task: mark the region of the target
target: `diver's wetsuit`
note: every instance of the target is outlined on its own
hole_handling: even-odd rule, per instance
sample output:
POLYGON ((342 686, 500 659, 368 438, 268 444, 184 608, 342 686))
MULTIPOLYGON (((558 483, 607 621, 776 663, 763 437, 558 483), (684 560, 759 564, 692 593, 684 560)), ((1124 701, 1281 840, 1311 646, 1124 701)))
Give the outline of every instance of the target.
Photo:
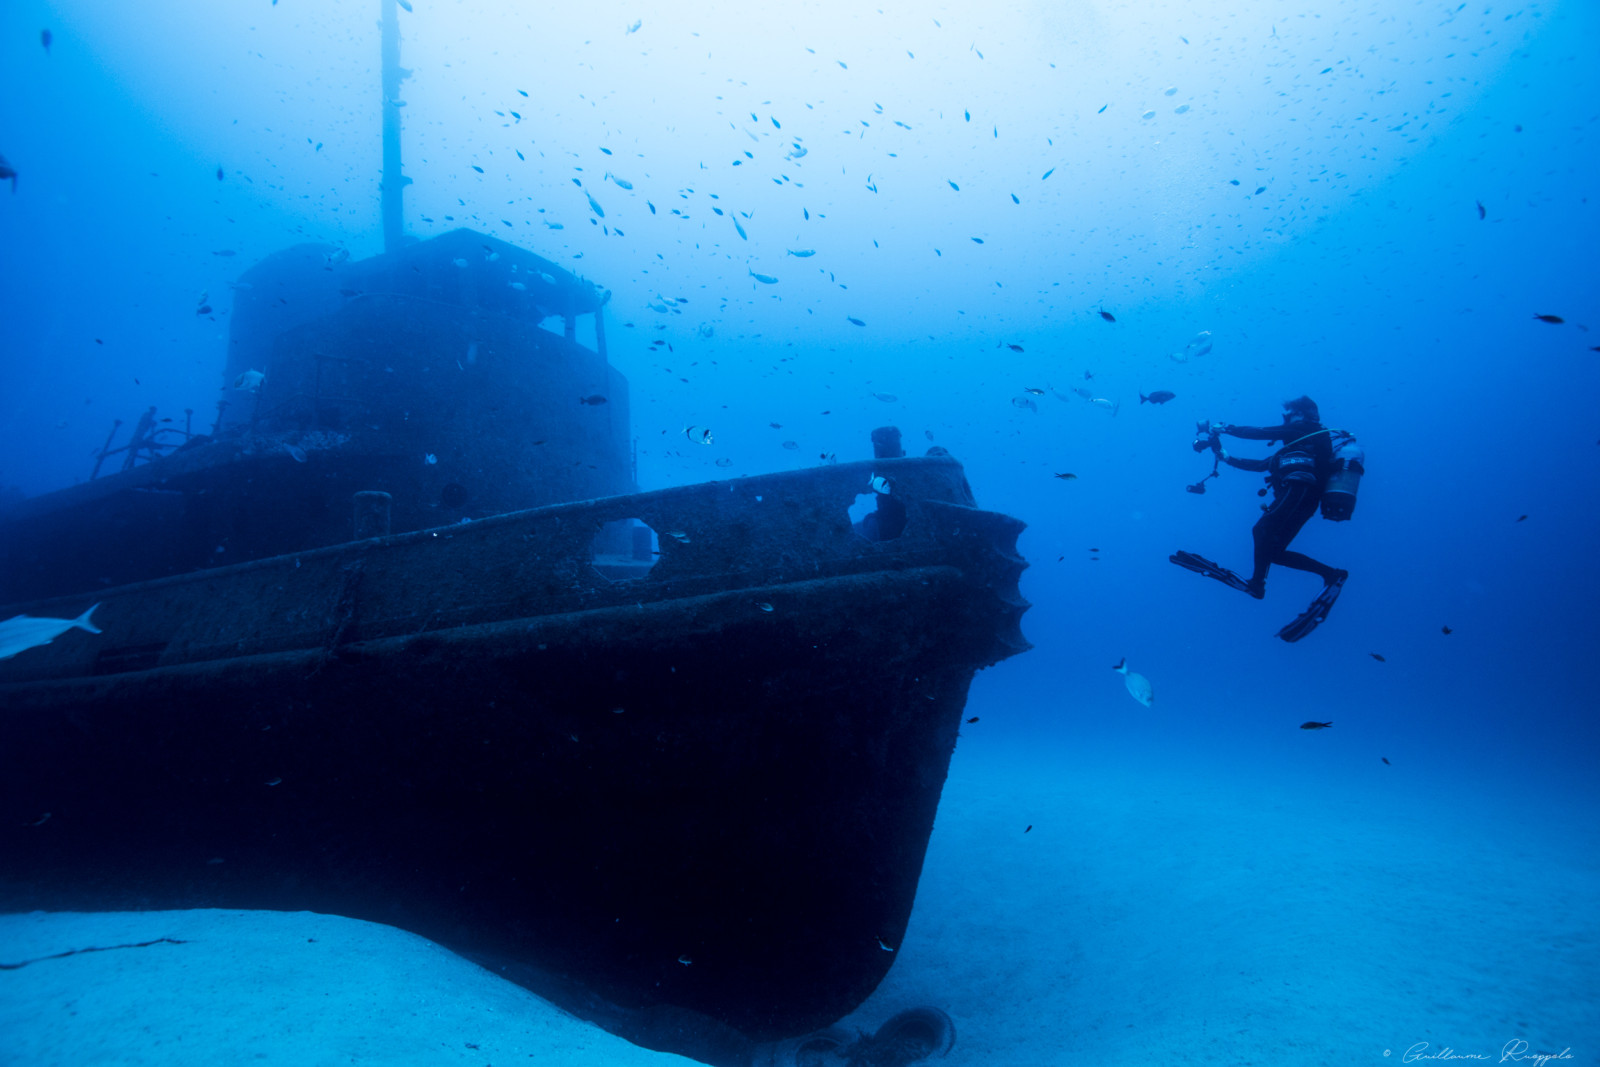
POLYGON ((1328 584, 1342 579, 1345 573, 1287 548, 1308 519, 1316 512, 1333 459, 1329 432, 1316 421, 1291 421, 1275 427, 1225 426, 1219 432, 1247 440, 1284 441, 1286 445, 1268 459, 1256 460, 1228 456, 1225 461, 1237 469, 1267 473, 1274 499, 1253 528, 1254 570, 1246 591, 1259 598, 1264 595, 1264 582, 1271 563, 1318 574, 1328 584))

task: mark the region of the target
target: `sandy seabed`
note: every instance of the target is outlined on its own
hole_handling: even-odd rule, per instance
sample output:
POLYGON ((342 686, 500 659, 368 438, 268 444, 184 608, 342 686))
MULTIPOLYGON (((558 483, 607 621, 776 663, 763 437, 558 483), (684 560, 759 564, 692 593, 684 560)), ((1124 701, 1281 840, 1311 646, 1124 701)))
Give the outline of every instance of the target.
MULTIPOLYGON (((1414 1062, 1540 1062, 1535 1056, 1571 1050, 1556 1064, 1600 1063, 1600 857, 1594 817, 1475 805, 1445 791, 1375 782, 1340 796, 1306 782, 1078 766, 957 753, 930 848, 911 926, 887 981, 847 1023, 871 1030, 899 1009, 929 1003, 950 1012, 959 1037, 945 1064, 1351 1065, 1414 1062)), ((385 926, 308 913, 190 912, 0 915, 0 964, 34 961, 0 973, 0 1065, 189 1064, 637 1064, 686 1060, 638 1049, 569 1016, 426 940, 385 926), (156 942, 44 959, 69 950, 156 942)))

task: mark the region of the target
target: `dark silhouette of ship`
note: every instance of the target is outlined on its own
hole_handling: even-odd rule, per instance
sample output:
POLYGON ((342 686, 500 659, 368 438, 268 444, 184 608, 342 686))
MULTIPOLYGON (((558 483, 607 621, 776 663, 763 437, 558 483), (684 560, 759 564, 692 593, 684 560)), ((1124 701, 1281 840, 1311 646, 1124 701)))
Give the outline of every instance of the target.
MULTIPOLYGON (((873 459, 647 492, 633 484, 626 381, 605 358, 605 293, 545 259, 473 231, 460 230, 354 262, 334 248, 304 245, 272 255, 241 276, 225 373, 228 401, 209 432, 168 431, 148 412, 125 444, 109 440, 100 457, 120 469, 10 507, 0 522, 0 616, 76 617, 93 603, 99 634, 73 631, 0 662, 0 906, 10 910, 249 908, 321 911, 392 924, 433 939, 636 1042, 717 1063, 746 1064, 853 1011, 887 973, 903 936, 973 673, 1023 649, 1016 520, 979 509, 954 458, 902 456, 896 430, 875 432, 873 459), (854 523, 847 510, 862 495, 876 506, 854 523)), ((398 201, 398 148, 384 194, 398 201)))

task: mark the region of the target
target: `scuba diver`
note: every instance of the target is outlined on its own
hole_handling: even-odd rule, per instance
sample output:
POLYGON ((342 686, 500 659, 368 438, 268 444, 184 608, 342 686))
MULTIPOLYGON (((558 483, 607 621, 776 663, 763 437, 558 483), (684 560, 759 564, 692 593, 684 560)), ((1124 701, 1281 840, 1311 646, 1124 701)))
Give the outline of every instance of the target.
MULTIPOLYGON (((1284 424, 1272 427, 1237 426, 1232 424, 1202 423, 1197 428, 1196 451, 1211 450, 1216 458, 1210 478, 1215 476, 1220 462, 1241 470, 1265 473, 1274 498, 1253 528, 1254 568, 1249 579, 1194 553, 1179 550, 1169 561, 1261 599, 1265 596, 1265 578, 1272 563, 1314 573, 1324 580, 1324 588, 1305 611, 1276 634, 1286 642, 1298 642, 1324 621, 1341 592, 1349 572, 1329 566, 1287 547, 1321 503, 1324 517, 1337 521, 1351 518, 1365 459, 1351 434, 1322 426, 1316 404, 1307 396, 1284 402, 1284 424), (1230 456, 1220 445, 1223 434, 1243 439, 1285 443, 1271 458, 1257 460, 1230 456)), ((1188 489, 1203 494, 1205 478, 1188 489)))

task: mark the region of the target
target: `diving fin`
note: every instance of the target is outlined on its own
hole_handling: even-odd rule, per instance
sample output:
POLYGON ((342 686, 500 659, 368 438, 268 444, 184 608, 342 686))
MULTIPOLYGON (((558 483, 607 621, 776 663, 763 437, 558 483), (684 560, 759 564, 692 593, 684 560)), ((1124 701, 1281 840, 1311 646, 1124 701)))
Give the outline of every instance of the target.
POLYGON ((1194 553, 1181 550, 1169 557, 1169 561, 1179 566, 1219 581, 1231 588, 1241 591, 1249 591, 1248 581, 1238 574, 1194 553))
POLYGON ((1348 576, 1348 572, 1340 571, 1333 581, 1329 582, 1303 613, 1280 630, 1276 636, 1290 643, 1297 642, 1315 630, 1325 619, 1341 593, 1344 582, 1348 576))

